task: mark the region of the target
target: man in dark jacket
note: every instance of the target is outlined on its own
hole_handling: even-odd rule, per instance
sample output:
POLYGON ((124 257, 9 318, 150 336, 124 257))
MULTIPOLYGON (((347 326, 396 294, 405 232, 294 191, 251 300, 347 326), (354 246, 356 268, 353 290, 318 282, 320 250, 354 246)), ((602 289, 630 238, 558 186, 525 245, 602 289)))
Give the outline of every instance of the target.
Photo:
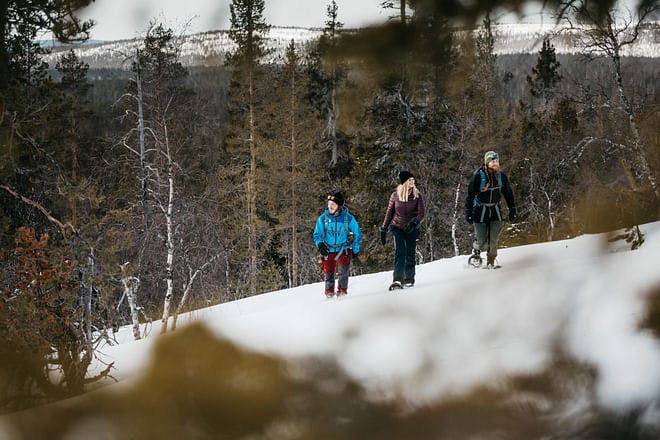
POLYGON ((502 195, 506 201, 509 212, 509 221, 514 222, 516 215, 514 196, 506 174, 500 171, 499 154, 493 151, 487 151, 484 156, 484 165, 476 170, 473 174, 468 187, 468 192, 465 204, 465 213, 466 221, 470 224, 474 224, 475 234, 475 240, 473 244, 473 252, 478 258, 482 250, 487 250, 487 265, 490 267, 494 266, 497 253, 497 245, 503 224, 503 216, 499 203, 502 195))

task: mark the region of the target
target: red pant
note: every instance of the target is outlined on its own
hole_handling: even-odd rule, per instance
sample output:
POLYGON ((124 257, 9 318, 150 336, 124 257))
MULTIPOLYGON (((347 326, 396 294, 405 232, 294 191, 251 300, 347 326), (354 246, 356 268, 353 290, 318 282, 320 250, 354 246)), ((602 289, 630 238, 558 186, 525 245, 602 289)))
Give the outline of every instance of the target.
POLYGON ((321 269, 324 274, 334 274, 336 266, 349 266, 351 260, 350 255, 350 251, 343 251, 340 257, 337 260, 336 257, 337 253, 331 253, 326 257, 322 257, 320 265, 321 269))
POLYGON ((346 250, 341 253, 340 257, 336 260, 337 253, 331 253, 326 257, 322 257, 320 266, 323 273, 324 273, 325 285, 326 291, 330 290, 334 291, 335 282, 334 277, 335 270, 338 266, 339 277, 338 284, 339 289, 346 292, 348 284, 349 269, 351 257, 351 253, 350 250, 346 250))

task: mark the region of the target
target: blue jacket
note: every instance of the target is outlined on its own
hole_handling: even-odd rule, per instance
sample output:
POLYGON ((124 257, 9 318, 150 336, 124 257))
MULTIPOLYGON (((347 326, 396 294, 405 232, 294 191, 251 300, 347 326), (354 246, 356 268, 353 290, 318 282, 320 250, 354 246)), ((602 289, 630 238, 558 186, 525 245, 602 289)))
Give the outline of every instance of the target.
POLYGON ((339 214, 335 216, 331 215, 327 209, 317 220, 313 236, 314 242, 317 247, 321 242, 325 242, 328 246, 330 252, 340 252, 341 250, 349 248, 349 232, 353 233, 352 253, 356 254, 359 253, 362 238, 362 234, 359 226, 353 215, 349 213, 347 208, 343 207, 339 214))

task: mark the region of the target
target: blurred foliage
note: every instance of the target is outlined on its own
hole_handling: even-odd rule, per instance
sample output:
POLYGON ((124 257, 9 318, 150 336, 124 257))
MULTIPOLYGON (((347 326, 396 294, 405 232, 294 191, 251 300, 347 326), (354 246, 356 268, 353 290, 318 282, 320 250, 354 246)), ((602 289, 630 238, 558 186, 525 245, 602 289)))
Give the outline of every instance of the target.
POLYGON ((648 298, 646 310, 646 315, 643 319, 640 326, 643 329, 647 329, 654 333, 656 338, 660 339, 660 286, 657 286, 652 289, 651 293, 648 298))
POLYGON ((616 416, 593 402, 596 374, 590 367, 560 355, 540 374, 511 376, 491 385, 478 387, 462 396, 448 396, 443 400, 420 406, 400 401, 378 402, 368 399, 366 391, 346 376, 330 360, 302 359, 288 361, 239 348, 227 340, 219 339, 201 325, 192 325, 158 340, 149 365, 129 387, 110 387, 65 404, 39 408, 5 417, 0 433, 11 433, 14 438, 38 438, 61 439, 101 437, 110 440, 131 438, 150 439, 266 439, 289 440, 318 439, 401 439, 548 438, 563 439, 588 438, 630 440, 650 439, 659 434, 656 427, 643 423, 641 409, 616 416), (578 395, 582 400, 575 406, 578 395))

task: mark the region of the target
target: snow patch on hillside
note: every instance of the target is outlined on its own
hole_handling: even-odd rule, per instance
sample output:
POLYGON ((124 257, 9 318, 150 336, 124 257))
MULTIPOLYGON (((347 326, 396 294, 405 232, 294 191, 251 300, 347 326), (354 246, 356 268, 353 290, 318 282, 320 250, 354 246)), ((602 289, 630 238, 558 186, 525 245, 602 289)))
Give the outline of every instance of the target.
MULTIPOLYGON (((557 356, 566 356, 595 369, 597 404, 617 412, 639 407, 660 407, 660 341, 641 327, 650 295, 660 288, 660 271, 656 270, 660 251, 660 221, 641 227, 647 240, 641 248, 632 252, 625 241, 607 242, 608 235, 589 235, 567 240, 503 249, 497 257, 503 267, 497 271, 467 268, 465 256, 445 259, 418 266, 416 287, 393 293, 387 290, 392 275, 389 271, 351 278, 348 297, 342 300, 326 300, 321 283, 268 293, 199 310, 180 317, 180 323, 201 321, 220 334, 247 348, 293 360, 312 357, 335 360, 346 373, 363 386, 370 397, 376 400, 398 400, 417 407, 461 395, 483 386, 497 386, 515 375, 545 375, 557 356)), ((113 375, 123 381, 139 373, 148 361, 155 334, 141 341, 131 341, 131 331, 125 327, 116 335, 120 345, 103 347, 102 361, 116 363, 113 375)))
MULTIPOLYGON (((499 55, 510 54, 536 54, 542 46, 543 37, 550 36, 558 54, 577 54, 581 52, 574 31, 559 32, 560 28, 553 24, 501 24, 493 26, 493 32, 496 39, 495 53, 499 55)), ((72 49, 80 59, 89 64, 91 68, 129 69, 136 51, 143 41, 139 39, 134 39, 91 44, 58 46, 44 59, 53 67, 63 52, 72 49)), ((223 64, 227 53, 235 50, 235 45, 229 38, 228 31, 213 31, 178 37, 177 44, 180 48, 181 62, 187 66, 211 66, 223 64)), ((262 60, 267 63, 281 63, 287 46, 292 40, 299 49, 303 49, 322 34, 322 30, 292 27, 272 27, 266 39, 266 47, 270 53, 262 60)), ((622 52, 622 56, 649 57, 660 57, 660 22, 653 22, 644 27, 640 33, 638 41, 634 45, 626 46, 622 52)))

